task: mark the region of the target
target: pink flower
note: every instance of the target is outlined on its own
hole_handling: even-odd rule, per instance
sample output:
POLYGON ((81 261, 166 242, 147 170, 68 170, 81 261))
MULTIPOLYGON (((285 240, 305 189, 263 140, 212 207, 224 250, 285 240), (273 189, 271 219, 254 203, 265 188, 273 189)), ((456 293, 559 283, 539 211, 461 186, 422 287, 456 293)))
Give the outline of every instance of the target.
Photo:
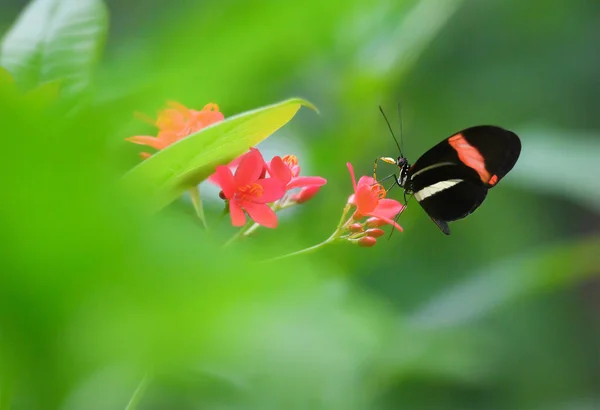
POLYGON ((297 157, 293 155, 287 155, 283 157, 275 156, 268 165, 268 171, 271 176, 280 180, 285 186, 286 191, 292 189, 313 186, 317 186, 319 187, 326 184, 327 180, 321 177, 309 176, 310 177, 299 176, 300 170, 297 157))
POLYGON ((257 149, 251 148, 249 152, 243 156, 234 174, 227 166, 218 166, 212 180, 221 187, 224 198, 229 202, 229 209, 232 225, 238 227, 243 226, 246 222, 246 217, 244 211, 257 223, 268 228, 277 228, 278 221, 275 213, 267 204, 282 198, 285 193, 285 188, 281 181, 275 178, 264 178, 265 161, 257 149))
POLYGON ((359 220, 367 216, 376 218, 392 226, 401 231, 403 229, 392 219, 403 210, 404 206, 395 200, 385 198, 386 194, 385 190, 374 178, 367 176, 362 176, 357 183, 352 165, 347 163, 348 168, 351 176, 354 190, 354 194, 349 197, 348 203, 357 207, 353 217, 354 220, 359 220))

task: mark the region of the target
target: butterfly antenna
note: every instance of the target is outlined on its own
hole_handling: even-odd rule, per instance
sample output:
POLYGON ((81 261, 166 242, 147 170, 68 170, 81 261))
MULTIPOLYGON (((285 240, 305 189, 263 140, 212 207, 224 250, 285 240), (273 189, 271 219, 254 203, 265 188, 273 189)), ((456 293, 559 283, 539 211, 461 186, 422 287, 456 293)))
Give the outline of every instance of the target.
POLYGON ((403 158, 404 157, 402 148, 401 147, 401 146, 396 138, 391 126, 381 106, 379 106, 379 108, 387 124, 393 138, 400 152, 400 154, 403 158))
POLYGON ((403 142, 403 124, 401 112, 401 105, 399 101, 397 104, 398 118, 399 118, 400 132, 400 149, 399 147, 402 156, 404 157, 403 152, 404 145, 403 142))

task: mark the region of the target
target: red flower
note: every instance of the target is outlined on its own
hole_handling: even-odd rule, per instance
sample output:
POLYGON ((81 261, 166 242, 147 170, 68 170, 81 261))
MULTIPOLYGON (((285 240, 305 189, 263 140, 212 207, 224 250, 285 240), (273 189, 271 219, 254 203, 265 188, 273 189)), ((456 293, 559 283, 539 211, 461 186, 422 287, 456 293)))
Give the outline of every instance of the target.
POLYGON ((268 165, 269 174, 273 177, 278 179, 285 185, 286 191, 296 188, 315 186, 321 186, 326 184, 327 180, 321 177, 309 177, 299 176, 300 170, 297 157, 293 155, 287 155, 282 158, 278 156, 273 157, 273 158, 268 165))
POLYGON ((366 176, 361 177, 357 183, 352 165, 347 162, 347 166, 351 175, 354 190, 354 194, 349 197, 348 203, 356 206, 356 210, 353 216, 353 220, 359 220, 366 216, 373 217, 392 225, 402 232, 402 229, 393 219, 397 214, 403 210, 404 206, 395 200, 385 198, 386 191, 374 178, 366 176))
MULTIPOLYGON (((286 191, 296 188, 301 188, 300 192, 289 196, 289 200, 294 203, 301 204, 306 202, 316 195, 322 186, 327 183, 327 179, 320 177, 309 177, 299 176, 300 170, 297 157, 293 155, 287 155, 283 157, 275 156, 270 162, 265 164, 261 178, 264 178, 268 170, 269 176, 280 180, 285 187, 286 191)), ((250 153, 248 152, 236 158, 226 165, 231 170, 240 164, 241 160, 250 153)), ((215 172, 207 178, 211 182, 217 184, 218 177, 215 172)))
MULTIPOLYGON (((179 103, 170 101, 167 105, 170 107, 160 112, 156 121, 150 120, 151 124, 157 127, 159 131, 157 137, 147 136, 137 136, 126 138, 126 140, 137 144, 149 146, 157 150, 161 150, 178 141, 208 126, 223 120, 224 118, 217 105, 212 103, 205 105, 201 111, 190 109, 179 103)), ((143 151, 140 156, 145 159, 152 155, 143 151)))
POLYGON ((233 226, 243 226, 246 222, 246 217, 244 211, 257 223, 266 227, 275 228, 278 223, 275 212, 266 204, 282 198, 285 193, 285 186, 277 178, 264 178, 265 161, 257 149, 251 147, 251 151, 243 156, 234 174, 227 166, 217 166, 213 179, 221 188, 225 199, 229 201, 229 211, 233 226))

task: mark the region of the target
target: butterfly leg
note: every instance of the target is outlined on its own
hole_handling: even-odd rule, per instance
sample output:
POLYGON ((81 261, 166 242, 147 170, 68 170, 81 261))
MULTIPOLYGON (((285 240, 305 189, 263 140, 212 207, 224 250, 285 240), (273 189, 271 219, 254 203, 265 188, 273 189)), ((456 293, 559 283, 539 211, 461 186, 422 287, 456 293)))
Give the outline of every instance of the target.
MULTIPOLYGON (((397 223, 401 214, 403 213, 404 209, 404 208, 395 216, 394 221, 395 222, 397 223)), ((395 230, 395 229, 393 226, 388 237, 388 240, 390 240, 392 235, 395 230)), ((405 198, 405 204, 404 204, 406 207, 406 196, 405 198)), ((405 194, 406 195, 406 191, 405 194)))
POLYGON ((377 181, 372 184, 372 186, 375 185, 380 185, 387 180, 391 178, 394 178, 394 181, 389 188, 385 190, 387 194, 394 186, 398 185, 398 176, 394 174, 391 174, 387 176, 380 181, 377 181))

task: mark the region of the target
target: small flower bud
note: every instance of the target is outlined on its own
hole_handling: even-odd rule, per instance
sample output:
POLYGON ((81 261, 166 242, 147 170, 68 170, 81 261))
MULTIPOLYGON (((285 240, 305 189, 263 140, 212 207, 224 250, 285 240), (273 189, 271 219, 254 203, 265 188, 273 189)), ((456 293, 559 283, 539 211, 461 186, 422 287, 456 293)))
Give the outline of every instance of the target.
POLYGON ((376 228, 387 224, 387 222, 375 217, 369 217, 366 222, 366 226, 370 228, 376 228))
POLYGON ((226 199, 224 192, 221 190, 219 193, 219 198, 223 200, 227 200, 226 199))
POLYGON ((351 205, 356 205, 355 196, 355 194, 351 194, 348 199, 347 203, 351 205))
POLYGON ((382 229, 376 228, 371 228, 366 231, 366 235, 369 237, 375 238, 383 236, 385 233, 382 229))
POLYGON ((366 236, 361 238, 357 241, 357 242, 359 246, 364 247, 371 247, 375 245, 377 240, 376 239, 376 238, 370 236, 366 236))
POLYGON ((355 233, 363 232, 364 231, 363 226, 359 223, 354 223, 349 226, 349 231, 355 233))
POLYGON ((300 204, 304 203, 311 199, 318 193, 321 187, 322 186, 312 185, 311 186, 307 186, 301 189, 299 193, 295 195, 292 196, 292 200, 297 203, 300 204))

